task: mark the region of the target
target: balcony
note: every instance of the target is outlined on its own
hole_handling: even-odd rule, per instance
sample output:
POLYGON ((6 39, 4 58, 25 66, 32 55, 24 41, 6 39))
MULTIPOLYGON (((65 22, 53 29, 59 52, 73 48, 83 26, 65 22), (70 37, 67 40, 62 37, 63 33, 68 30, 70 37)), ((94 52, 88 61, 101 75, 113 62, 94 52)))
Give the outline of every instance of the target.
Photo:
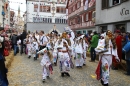
POLYGON ((95 26, 95 25, 96 24, 91 21, 87 21, 89 22, 84 22, 80 24, 71 25, 70 28, 74 30, 79 29, 86 28, 84 29, 95 26))
POLYGON ((76 15, 84 10, 84 7, 83 6, 78 9, 69 14, 68 17, 72 17, 72 16, 76 15))

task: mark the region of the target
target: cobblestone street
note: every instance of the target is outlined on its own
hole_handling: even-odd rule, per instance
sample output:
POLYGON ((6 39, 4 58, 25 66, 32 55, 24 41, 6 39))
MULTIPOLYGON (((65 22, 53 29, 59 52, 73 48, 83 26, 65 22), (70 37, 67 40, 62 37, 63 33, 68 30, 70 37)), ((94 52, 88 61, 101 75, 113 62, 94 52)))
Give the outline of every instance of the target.
MULTIPOLYGON (((99 81, 96 80, 95 71, 96 67, 98 62, 97 61, 94 63, 90 63, 88 60, 91 58, 87 58, 87 65, 85 66, 81 69, 76 69, 78 68, 71 69, 70 74, 71 77, 61 77, 60 75, 59 68, 58 66, 54 66, 54 70, 52 75, 50 75, 50 79, 46 80, 46 81, 44 84, 42 81, 42 68, 40 64, 41 58, 40 58, 36 61, 33 60, 33 58, 28 59, 26 55, 21 55, 23 56, 18 55, 14 57, 14 61, 12 63, 11 68, 10 66, 8 74, 8 78, 10 85, 8 86, 102 86, 99 81)), ((110 79, 110 86, 130 86, 130 76, 126 76, 122 73, 124 73, 124 71, 118 70, 117 71, 111 70, 110 79)))

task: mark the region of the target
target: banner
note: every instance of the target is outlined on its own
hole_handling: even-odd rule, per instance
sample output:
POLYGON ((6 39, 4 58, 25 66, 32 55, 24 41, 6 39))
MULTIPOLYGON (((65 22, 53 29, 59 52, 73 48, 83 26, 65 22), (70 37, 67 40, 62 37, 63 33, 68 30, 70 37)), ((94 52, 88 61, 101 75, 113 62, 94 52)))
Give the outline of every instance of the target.
POLYGON ((96 0, 91 0, 89 4, 89 7, 92 7, 94 5, 95 1, 96 0))
POLYGON ((85 3, 84 10, 87 10, 88 8, 88 0, 86 0, 85 3))

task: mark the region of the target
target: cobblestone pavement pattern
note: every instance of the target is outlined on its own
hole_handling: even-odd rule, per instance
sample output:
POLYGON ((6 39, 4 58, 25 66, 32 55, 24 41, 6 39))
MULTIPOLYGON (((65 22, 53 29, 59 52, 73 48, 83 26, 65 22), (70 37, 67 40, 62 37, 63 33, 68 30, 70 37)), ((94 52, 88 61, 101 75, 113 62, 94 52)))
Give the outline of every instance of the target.
MULTIPOLYGON (((28 59, 26 55, 21 55, 23 56, 18 55, 14 57, 14 61, 12 63, 11 67, 9 69, 8 74, 8 78, 10 85, 8 86, 102 86, 99 81, 96 80, 95 75, 95 70, 98 62, 96 61, 95 63, 91 63, 88 61, 87 60, 87 65, 85 66, 81 69, 76 69, 78 68, 71 69, 70 73, 71 77, 61 77, 60 74, 59 68, 58 66, 54 66, 54 70, 52 75, 50 75, 50 79, 46 80, 46 81, 44 84, 42 81, 42 68, 40 64, 41 59, 40 57, 37 61, 33 61, 33 58, 28 59)), ((122 73, 125 72, 120 70, 117 71, 111 70, 110 79, 110 86, 130 86, 130 76, 126 76, 122 73)), ((91 58, 87 58, 88 60, 91 58)))

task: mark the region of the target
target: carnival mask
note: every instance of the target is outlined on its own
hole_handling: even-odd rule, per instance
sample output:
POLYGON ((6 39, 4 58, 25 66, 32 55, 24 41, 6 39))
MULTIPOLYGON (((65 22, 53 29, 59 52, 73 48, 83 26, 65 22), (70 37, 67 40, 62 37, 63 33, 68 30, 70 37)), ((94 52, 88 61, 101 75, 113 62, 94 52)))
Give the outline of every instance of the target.
POLYGON ((108 36, 108 37, 112 38, 112 32, 110 31, 109 30, 107 34, 108 36))

